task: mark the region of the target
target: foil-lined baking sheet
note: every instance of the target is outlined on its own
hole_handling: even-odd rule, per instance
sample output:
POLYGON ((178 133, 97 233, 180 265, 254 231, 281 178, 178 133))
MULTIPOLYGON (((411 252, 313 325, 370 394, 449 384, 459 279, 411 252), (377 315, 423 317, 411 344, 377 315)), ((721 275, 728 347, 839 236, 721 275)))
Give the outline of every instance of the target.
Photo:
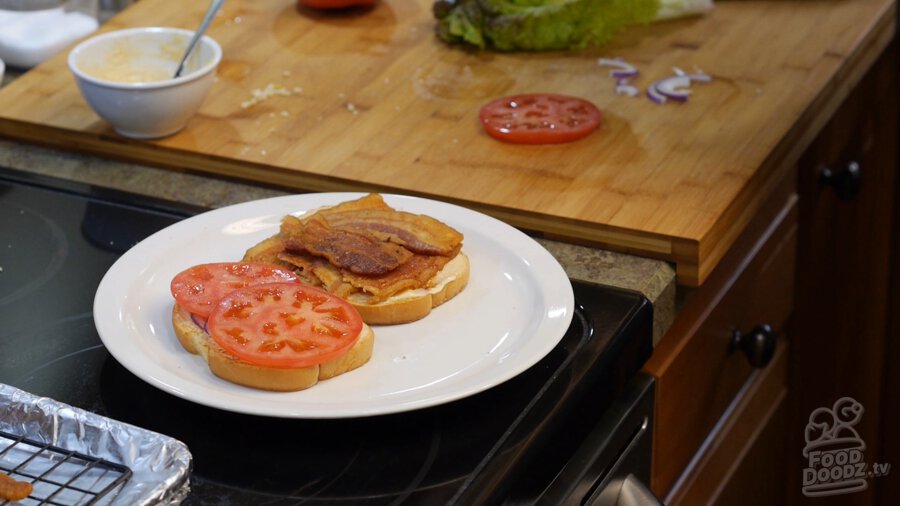
MULTIPOLYGON (((132 473, 119 484, 115 481, 121 474, 92 464, 86 473, 84 466, 62 461, 51 452, 39 452, 36 446, 0 438, 0 469, 27 468, 27 474, 34 476, 53 472, 53 481, 65 483, 71 477, 77 486, 67 487, 54 495, 52 504, 149 505, 180 503, 188 496, 192 457, 185 444, 168 436, 127 424, 44 397, 39 397, 11 386, 0 384, 0 430, 45 445, 49 445, 127 467, 132 473), (102 497, 80 492, 79 488, 95 489, 114 483, 114 487, 102 497)), ((24 505, 41 503, 33 498, 19 501, 24 505)), ((35 482, 36 495, 43 493, 38 489, 47 485, 35 482)), ((32 481, 13 474, 17 480, 32 481)))

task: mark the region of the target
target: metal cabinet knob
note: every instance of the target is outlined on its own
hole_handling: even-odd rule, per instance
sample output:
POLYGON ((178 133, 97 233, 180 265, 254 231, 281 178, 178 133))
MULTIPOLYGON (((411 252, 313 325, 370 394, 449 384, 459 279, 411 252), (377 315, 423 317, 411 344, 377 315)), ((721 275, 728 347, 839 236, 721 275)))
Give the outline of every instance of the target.
POLYGON ((745 353, 751 366, 755 368, 763 368, 770 362, 774 355, 776 343, 776 334, 770 325, 766 324, 755 326, 749 333, 745 334, 736 329, 732 332, 731 340, 729 347, 729 351, 741 350, 745 353))
POLYGON ((855 161, 851 161, 842 168, 838 169, 832 169, 828 167, 820 167, 819 178, 820 185, 824 187, 831 187, 835 192, 838 198, 842 200, 851 200, 859 193, 861 174, 861 169, 859 163, 855 161))

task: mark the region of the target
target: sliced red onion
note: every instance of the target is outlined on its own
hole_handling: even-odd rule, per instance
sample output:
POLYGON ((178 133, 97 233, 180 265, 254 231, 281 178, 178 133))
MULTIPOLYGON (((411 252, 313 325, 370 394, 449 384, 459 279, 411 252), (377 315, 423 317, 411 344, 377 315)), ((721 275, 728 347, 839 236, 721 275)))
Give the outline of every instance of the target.
POLYGON ((648 97, 652 88, 654 95, 660 95, 664 97, 680 101, 686 101, 691 92, 690 91, 691 78, 686 75, 682 76, 677 75, 655 81, 648 90, 648 97))
POLYGON ((599 58, 597 62, 599 66, 615 67, 610 73, 610 76, 618 79, 624 78, 628 78, 637 76, 639 72, 635 66, 626 62, 620 58, 611 59, 607 58, 599 58))
POLYGON ((658 104, 663 104, 667 102, 667 97, 659 92, 656 86, 655 82, 648 87, 647 91, 647 95, 650 100, 658 104))
POLYGON ((700 82, 707 83, 712 81, 712 77, 710 75, 700 72, 685 74, 693 82, 700 82))
POLYGON ((688 76, 691 80, 695 82, 702 82, 706 83, 712 81, 712 77, 707 74, 703 72, 698 70, 693 72, 686 72, 681 69, 677 67, 673 67, 673 72, 678 76, 688 76))
MULTIPOLYGON (((712 77, 701 71, 687 72, 677 67, 672 67, 675 75, 655 81, 647 89, 647 95, 654 103, 663 104, 669 99, 680 101, 686 101, 691 93, 690 87, 692 82, 700 82, 707 83, 712 81, 712 77)), ((637 96, 640 92, 639 88, 631 84, 630 80, 639 74, 638 70, 631 64, 618 57, 613 59, 607 58, 598 58, 597 63, 601 66, 613 67, 610 75, 616 79, 616 93, 632 96, 637 96)))
POLYGON ((199 327, 203 329, 204 331, 208 333, 207 326, 207 319, 202 318, 202 317, 193 313, 191 313, 191 318, 194 323, 199 327))
POLYGON ((616 93, 621 95, 636 96, 639 94, 639 90, 637 87, 630 84, 626 81, 619 81, 615 89, 616 93))
POLYGON ((640 73, 636 70, 632 71, 613 71, 609 74, 615 78, 631 78, 635 77, 640 73))

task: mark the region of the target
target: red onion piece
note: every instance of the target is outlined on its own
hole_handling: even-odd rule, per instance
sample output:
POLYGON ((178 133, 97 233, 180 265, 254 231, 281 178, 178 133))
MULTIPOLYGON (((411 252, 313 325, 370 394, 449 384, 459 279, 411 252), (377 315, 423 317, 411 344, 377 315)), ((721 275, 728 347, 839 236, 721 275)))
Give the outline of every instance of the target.
POLYGON ((207 320, 198 315, 191 313, 191 318, 194 323, 203 330, 208 333, 207 326, 207 320))
POLYGON ((690 91, 691 78, 686 75, 682 76, 677 75, 655 81, 651 86, 659 95, 676 100, 682 101, 686 101, 691 92, 690 91))
POLYGON ((688 76, 692 81, 699 82, 704 82, 704 83, 712 81, 712 77, 707 74, 703 72, 698 70, 690 73, 686 72, 681 69, 677 67, 673 67, 673 72, 678 76, 688 76))
POLYGON ((655 82, 648 87, 647 91, 647 95, 649 99, 655 103, 659 104, 663 104, 667 102, 667 97, 659 92, 656 86, 655 82))
POLYGON ((597 61, 598 65, 603 66, 612 67, 615 69, 610 72, 610 76, 619 79, 624 78, 628 78, 637 76, 639 72, 635 66, 622 60, 621 58, 612 59, 606 58, 599 58, 597 61))
POLYGON ((630 96, 637 96, 639 93, 639 89, 625 81, 620 80, 615 89, 616 93, 621 95, 622 94, 630 96))
POLYGON ((693 82, 700 82, 707 83, 712 81, 712 77, 707 74, 700 72, 696 72, 698 73, 694 73, 684 74, 693 82))
POLYGON ((624 78, 631 78, 637 76, 639 72, 636 70, 632 71, 611 71, 610 75, 615 78, 619 79, 624 78))

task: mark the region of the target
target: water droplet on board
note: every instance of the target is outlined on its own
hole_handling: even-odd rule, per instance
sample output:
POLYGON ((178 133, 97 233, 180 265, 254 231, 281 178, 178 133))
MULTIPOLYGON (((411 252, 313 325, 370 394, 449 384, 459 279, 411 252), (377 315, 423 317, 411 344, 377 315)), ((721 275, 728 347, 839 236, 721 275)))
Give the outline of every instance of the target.
POLYGON ((501 95, 514 85, 515 79, 505 71, 489 65, 488 63, 470 59, 461 61, 439 60, 435 63, 417 68, 412 77, 412 84, 416 93, 423 98, 431 100, 440 99, 481 99, 501 95))

